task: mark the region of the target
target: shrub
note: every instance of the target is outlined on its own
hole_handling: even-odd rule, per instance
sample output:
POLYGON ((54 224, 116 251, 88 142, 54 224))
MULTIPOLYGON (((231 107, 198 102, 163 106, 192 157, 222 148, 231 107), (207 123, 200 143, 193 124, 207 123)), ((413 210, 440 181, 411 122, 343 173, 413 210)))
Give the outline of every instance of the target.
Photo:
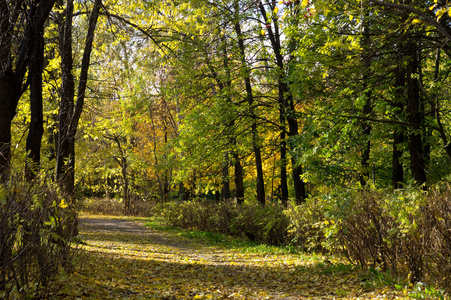
POLYGON ((301 205, 295 206, 290 206, 285 212, 285 213, 289 219, 288 234, 288 240, 291 245, 300 247, 305 251, 318 251, 325 252, 327 248, 325 235, 326 226, 329 225, 324 215, 324 203, 318 198, 311 198, 301 205))
MULTIPOLYGON (((109 215, 120 216, 124 215, 124 204, 122 199, 116 198, 92 198, 83 200, 81 211, 92 214, 109 215)), ((151 216, 154 209, 154 204, 148 201, 146 201, 136 196, 132 196, 130 206, 130 214, 134 216, 138 216, 145 217, 151 216)))
POLYGON ((279 245, 284 244, 287 242, 289 219, 283 212, 282 208, 278 206, 263 206, 255 204, 246 204, 238 206, 237 210, 238 212, 236 218, 233 219, 231 225, 230 223, 231 232, 237 235, 245 235, 250 241, 260 242, 272 245, 279 245))
POLYGON ((299 246, 308 251, 330 251, 346 255, 350 260, 363 269, 390 276, 391 280, 399 278, 408 279, 413 283, 421 281, 430 285, 442 288, 451 293, 451 188, 448 184, 438 187, 432 188, 428 194, 421 190, 414 188, 398 191, 378 191, 373 189, 325 193, 321 196, 309 199, 301 205, 290 207, 285 210, 278 206, 251 204, 235 205, 231 203, 218 203, 210 201, 196 201, 164 204, 161 210, 167 223, 184 228, 220 232, 240 236, 244 236, 253 241, 275 245, 288 244, 299 246))
POLYGON ((161 210, 161 214, 168 224, 192 230, 197 230, 214 231, 239 236, 245 236, 253 241, 277 245, 287 242, 287 232, 289 220, 280 207, 274 206, 265 206, 246 204, 238 206, 229 202, 218 203, 206 200, 200 201, 174 202, 165 204, 161 210))
POLYGON ((26 298, 44 292, 50 288, 51 279, 57 274, 61 267, 70 267, 70 244, 72 237, 76 234, 77 220, 75 210, 70 207, 69 203, 57 193, 57 189, 51 185, 39 180, 31 184, 17 180, 11 180, 8 182, 0 185, 0 298, 26 298))
POLYGON ((341 225, 337 233, 337 237, 349 258, 364 269, 380 268, 384 271, 389 271, 392 276, 408 276, 412 282, 417 282, 423 278, 423 260, 425 252, 425 243, 424 236, 419 226, 424 220, 421 207, 424 202, 424 194, 418 190, 404 191, 399 193, 389 194, 372 190, 366 190, 355 194, 351 205, 346 215, 341 221, 341 225))
POLYGON ((424 246, 427 250, 424 257, 425 267, 425 272, 436 282, 449 293, 451 292, 451 187, 447 184, 441 187, 438 187, 431 192, 423 208, 422 212, 425 217, 421 225, 424 246))
POLYGON ((229 226, 231 220, 235 217, 236 213, 234 205, 226 202, 222 203, 216 203, 206 200, 199 200, 201 201, 172 202, 163 205, 161 209, 161 214, 169 225, 176 226, 193 230, 208 230, 226 233, 230 233, 229 226))

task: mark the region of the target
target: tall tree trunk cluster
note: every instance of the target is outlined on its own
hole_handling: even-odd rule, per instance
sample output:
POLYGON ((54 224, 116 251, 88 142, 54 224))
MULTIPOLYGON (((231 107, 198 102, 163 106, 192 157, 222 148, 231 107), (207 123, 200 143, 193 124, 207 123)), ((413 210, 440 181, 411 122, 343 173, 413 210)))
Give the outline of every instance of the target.
POLYGON ((75 87, 74 78, 72 74, 73 70, 72 45, 72 24, 74 4, 72 0, 68 0, 65 12, 64 18, 60 23, 60 42, 61 62, 62 84, 62 94, 59 113, 59 126, 57 148, 56 179, 61 185, 64 191, 71 195, 74 193, 75 143, 75 138, 84 104, 88 73, 95 31, 100 10, 102 4, 101 0, 95 0, 88 23, 88 27, 81 65, 81 69, 75 103, 75 87))
POLYGON ((27 148, 30 152, 29 157, 35 162, 39 160, 39 156, 36 152, 36 148, 41 146, 38 141, 42 125, 42 118, 40 113, 42 102, 42 85, 43 51, 43 32, 44 24, 56 0, 45 0, 30 2, 1 0, 0 5, 0 103, 1 108, 0 113, 0 177, 2 181, 7 179, 9 172, 11 145, 11 127, 19 100, 27 86, 25 79, 26 73, 29 69, 29 81, 31 86, 32 124, 33 133, 37 136, 36 140, 28 139, 27 148))
MULTIPOLYGON (((26 142, 27 159, 25 170, 26 178, 33 179, 39 167, 40 161, 41 142, 43 133, 43 83, 42 76, 44 65, 44 25, 57 0, 43 0, 28 2, 22 0, 16 1, 0 0, 0 104, 1 108, 0 113, 0 176, 3 181, 8 179, 11 147, 11 129, 12 121, 15 115, 19 99, 29 85, 30 91, 30 105, 31 115, 28 136, 26 142), (28 79, 24 78, 28 70, 28 79), (21 49, 17 54, 15 49, 21 49)), ((60 19, 60 43, 62 84, 61 91, 61 100, 58 120, 59 126, 57 145, 56 179, 68 194, 72 194, 74 190, 75 137, 80 116, 83 109, 89 64, 94 34, 101 5, 101 0, 95 0, 90 16, 78 87, 77 100, 75 104, 75 82, 73 76, 72 30, 73 0, 68 0, 64 14, 60 19)))

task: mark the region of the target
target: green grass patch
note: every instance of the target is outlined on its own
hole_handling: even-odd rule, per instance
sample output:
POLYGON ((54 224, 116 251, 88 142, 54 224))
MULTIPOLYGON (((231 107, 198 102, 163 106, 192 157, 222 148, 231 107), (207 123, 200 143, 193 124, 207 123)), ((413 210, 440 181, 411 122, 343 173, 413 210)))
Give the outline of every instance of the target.
POLYGON ((234 237, 224 234, 216 232, 205 231, 189 230, 167 225, 161 220, 157 218, 145 218, 144 226, 157 230, 165 232, 172 233, 191 239, 195 242, 204 244, 206 245, 220 247, 226 249, 233 249, 240 252, 249 253, 272 254, 300 254, 301 252, 298 248, 290 246, 274 246, 253 242, 245 238, 238 237, 234 237))

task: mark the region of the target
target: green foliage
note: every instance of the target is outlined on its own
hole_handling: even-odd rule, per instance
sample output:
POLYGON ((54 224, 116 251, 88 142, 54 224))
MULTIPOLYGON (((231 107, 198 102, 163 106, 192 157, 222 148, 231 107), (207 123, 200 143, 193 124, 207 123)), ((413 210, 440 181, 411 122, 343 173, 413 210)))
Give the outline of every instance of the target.
POLYGON ((411 188, 394 192, 369 188, 352 191, 334 191, 309 199, 301 205, 283 209, 277 206, 263 206, 254 204, 234 205, 230 203, 218 203, 206 201, 174 202, 163 205, 160 209, 164 220, 169 224, 187 229, 204 231, 203 235, 213 235, 209 238, 218 242, 228 239, 205 231, 218 232, 247 238, 251 241, 272 245, 285 245, 290 249, 302 249, 308 251, 332 252, 340 255, 345 254, 352 263, 363 271, 364 286, 372 288, 379 285, 396 286, 408 281, 415 283, 420 282, 428 283, 429 289, 423 289, 424 293, 435 293, 432 287, 439 286, 447 291, 450 291, 450 273, 451 245, 449 236, 451 220, 451 188, 445 185, 436 187, 428 194, 417 188, 411 188))
POLYGON ((445 291, 441 289, 437 289, 432 286, 428 286, 425 284, 421 282, 419 282, 414 286, 413 291, 409 292, 408 294, 411 298, 416 299, 433 299, 442 300, 446 299, 445 296, 445 291))
POLYGON ((325 251, 326 236, 324 231, 330 223, 327 223, 324 214, 326 203, 318 198, 309 198, 306 202, 298 206, 291 207, 285 211, 285 213, 289 219, 288 235, 289 235, 290 244, 298 246, 307 251, 325 251))
POLYGON ((339 242, 334 251, 342 251, 356 264, 365 270, 369 270, 386 278, 393 278, 387 284, 394 285, 399 278, 404 278, 413 283, 424 282, 432 287, 438 286, 450 292, 449 272, 451 253, 449 249, 449 233, 451 221, 450 200, 450 187, 446 185, 433 188, 431 192, 427 193, 417 188, 411 188, 393 193, 368 189, 354 194, 350 203, 342 217, 335 220, 339 224, 336 237, 339 242))
POLYGON ((202 201, 188 201, 179 203, 177 202, 171 202, 163 205, 161 209, 161 214, 168 224, 183 228, 201 230, 206 231, 229 232, 229 224, 236 214, 236 210, 231 203, 222 203, 218 204, 207 200, 202 201))
POLYGON ((251 241, 273 245, 280 245, 287 242, 289 220, 280 207, 263 206, 251 204, 246 204, 238 206, 230 203, 217 203, 206 201, 190 201, 179 203, 175 202, 169 203, 164 205, 161 211, 162 216, 168 224, 193 230, 213 231, 246 237, 251 241))
POLYGON ((287 242, 289 220, 283 212, 282 208, 278 206, 264 206, 253 204, 246 204, 237 207, 238 215, 231 221, 230 228, 231 232, 237 235, 245 235, 250 241, 262 242, 271 245, 279 245, 287 242))

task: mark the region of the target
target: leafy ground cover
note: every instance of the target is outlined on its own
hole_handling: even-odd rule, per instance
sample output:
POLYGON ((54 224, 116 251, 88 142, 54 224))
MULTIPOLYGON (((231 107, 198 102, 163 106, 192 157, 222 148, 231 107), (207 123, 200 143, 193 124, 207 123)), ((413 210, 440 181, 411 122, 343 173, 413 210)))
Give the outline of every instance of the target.
POLYGON ((403 299, 408 297, 408 290, 389 288, 373 278, 366 276, 351 266, 332 257, 294 253, 288 249, 251 245, 219 235, 188 232, 162 226, 155 222, 145 225, 146 219, 115 218, 106 216, 83 216, 80 220, 80 232, 83 243, 77 248, 75 273, 60 278, 56 290, 48 297, 52 299, 403 299))

